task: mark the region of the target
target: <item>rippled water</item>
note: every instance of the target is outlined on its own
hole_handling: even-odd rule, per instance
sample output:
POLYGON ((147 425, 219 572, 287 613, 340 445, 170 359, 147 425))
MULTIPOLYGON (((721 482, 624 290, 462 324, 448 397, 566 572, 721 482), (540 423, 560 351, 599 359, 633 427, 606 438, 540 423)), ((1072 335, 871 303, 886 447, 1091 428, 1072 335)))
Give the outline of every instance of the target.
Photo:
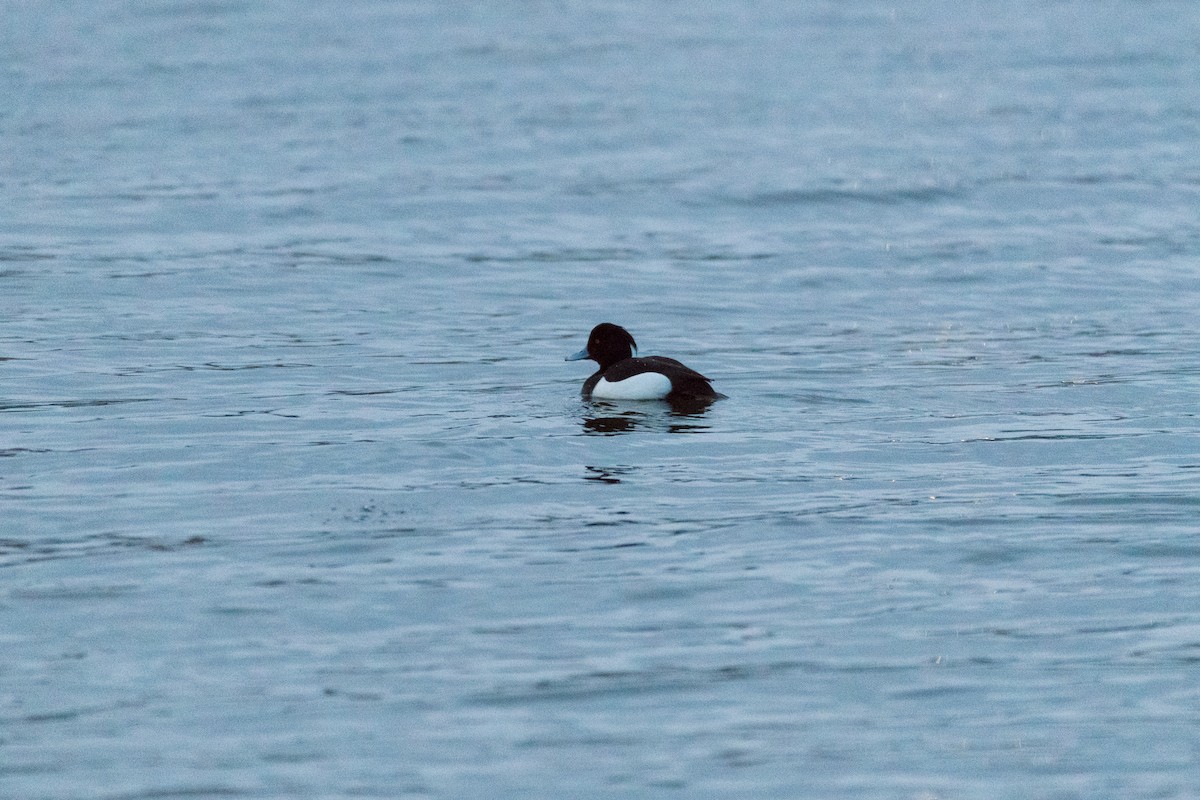
POLYGON ((917 3, 525 4, 121 2, 8 5, 0 46, 0 635, 0 796, 17 798, 318 797, 568 797, 1189 798, 1200 793, 1200 426, 1196 419, 1200 236, 1200 10, 1181 2, 917 3), (709 376, 729 398, 704 409, 581 401, 588 365, 562 362, 603 319, 629 326, 646 353, 672 354, 709 376))

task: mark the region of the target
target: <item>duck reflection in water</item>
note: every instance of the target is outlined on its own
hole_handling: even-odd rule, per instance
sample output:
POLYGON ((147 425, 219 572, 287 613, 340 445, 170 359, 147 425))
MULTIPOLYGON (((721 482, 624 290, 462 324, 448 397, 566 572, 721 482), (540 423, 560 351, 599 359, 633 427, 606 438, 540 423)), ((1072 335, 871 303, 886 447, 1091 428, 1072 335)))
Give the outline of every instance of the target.
POLYGON ((582 424, 585 433, 595 435, 617 435, 638 430, 656 431, 674 433, 696 433, 708 430, 710 426, 701 422, 716 398, 692 398, 677 400, 668 400, 651 405, 639 402, 627 403, 593 400, 586 403, 582 424))

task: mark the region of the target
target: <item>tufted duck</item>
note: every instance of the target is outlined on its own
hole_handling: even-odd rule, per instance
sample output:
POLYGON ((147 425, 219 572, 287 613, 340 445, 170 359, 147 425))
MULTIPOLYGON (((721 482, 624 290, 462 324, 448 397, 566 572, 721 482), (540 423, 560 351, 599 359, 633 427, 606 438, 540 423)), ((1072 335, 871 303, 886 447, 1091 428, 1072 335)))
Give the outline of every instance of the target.
POLYGON ((666 399, 671 401, 696 399, 713 400, 724 396, 714 391, 709 379, 672 358, 657 356, 634 357, 637 346, 631 334, 623 328, 611 323, 601 323, 591 331, 586 348, 566 358, 567 361, 590 359, 599 363, 599 369, 585 381, 582 391, 583 396, 599 399, 626 400, 666 399))

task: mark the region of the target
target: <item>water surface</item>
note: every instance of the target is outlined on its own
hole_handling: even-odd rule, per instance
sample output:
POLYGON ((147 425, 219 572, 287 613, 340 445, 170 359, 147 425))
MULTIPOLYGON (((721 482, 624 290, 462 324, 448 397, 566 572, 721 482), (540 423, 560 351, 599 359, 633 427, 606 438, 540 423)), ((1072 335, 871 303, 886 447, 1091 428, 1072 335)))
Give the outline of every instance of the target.
POLYGON ((0 307, 0 795, 25 798, 326 797, 1188 798, 1200 794, 1200 588, 1197 286, 1200 104, 1199 12, 1180 2, 957 4, 685 4, 137 3, 115 1, 8 7, 0 44, 0 307), (712 378, 729 399, 690 413, 655 404, 590 404, 577 396, 589 366, 562 362, 603 319, 628 326, 646 352, 675 356, 712 378))

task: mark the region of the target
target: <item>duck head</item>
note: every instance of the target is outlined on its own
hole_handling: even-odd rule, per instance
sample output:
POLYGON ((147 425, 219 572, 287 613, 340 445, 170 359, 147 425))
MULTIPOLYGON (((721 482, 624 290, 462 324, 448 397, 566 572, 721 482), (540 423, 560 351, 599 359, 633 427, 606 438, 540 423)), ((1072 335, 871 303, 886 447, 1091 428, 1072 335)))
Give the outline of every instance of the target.
POLYGON ((635 340, 629 332, 620 326, 610 323, 601 323, 591 330, 586 348, 566 358, 567 361, 590 359, 596 361, 602 370, 618 362, 633 356, 637 347, 635 340))

